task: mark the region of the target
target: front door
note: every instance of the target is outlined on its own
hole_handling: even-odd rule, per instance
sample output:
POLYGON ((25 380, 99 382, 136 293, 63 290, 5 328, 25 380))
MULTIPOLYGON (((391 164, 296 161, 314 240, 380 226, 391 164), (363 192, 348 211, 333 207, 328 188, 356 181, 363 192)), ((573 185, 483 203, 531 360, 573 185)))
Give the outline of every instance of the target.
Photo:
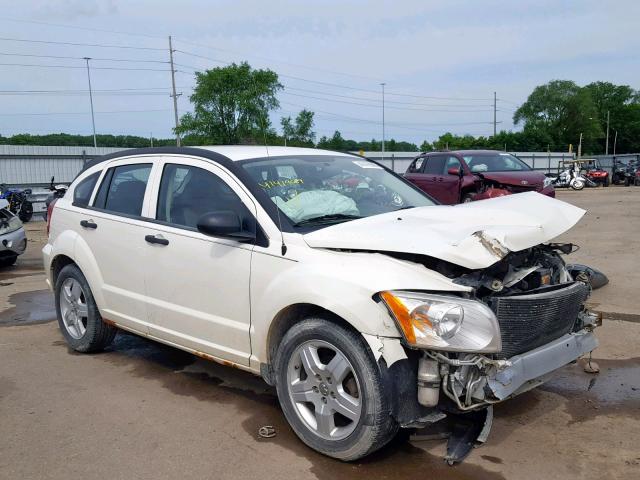
POLYGON ((149 224, 144 236, 146 240, 145 280, 149 306, 150 334, 156 337, 217 358, 248 366, 251 352, 250 343, 250 274, 253 245, 232 240, 208 236, 199 232, 196 227, 198 220, 203 214, 214 211, 233 211, 242 218, 246 230, 255 230, 255 204, 233 177, 220 167, 204 160, 166 156, 160 164, 161 174, 155 183, 147 215, 156 221, 149 224))
POLYGON ((454 155, 450 155, 445 157, 443 169, 438 179, 439 200, 444 204, 450 205, 459 203, 460 197, 461 177, 458 175, 448 173, 451 168, 460 170, 462 166, 458 158, 454 155))

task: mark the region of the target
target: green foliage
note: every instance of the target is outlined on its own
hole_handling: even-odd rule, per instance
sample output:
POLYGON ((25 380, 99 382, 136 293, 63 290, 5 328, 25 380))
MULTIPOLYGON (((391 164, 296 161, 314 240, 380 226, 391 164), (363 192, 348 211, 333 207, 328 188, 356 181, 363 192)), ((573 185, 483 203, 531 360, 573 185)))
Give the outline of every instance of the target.
POLYGON ((193 103, 194 112, 183 115, 176 131, 181 134, 193 135, 200 141, 210 144, 264 143, 264 134, 270 134, 269 111, 279 107, 276 94, 282 87, 275 72, 268 70, 253 70, 247 62, 233 64, 196 73, 196 86, 189 100, 193 103))
POLYGON ((294 123, 290 117, 283 117, 281 120, 283 135, 286 140, 287 145, 291 146, 312 147, 314 146, 315 132, 312 130, 314 126, 314 112, 304 109, 297 116, 294 123))
MULTIPOLYGON (((4 137, 0 135, 0 144, 7 145, 35 145, 58 146, 80 146, 93 147, 93 135, 75 135, 60 133, 58 134, 37 135, 23 134, 19 134, 8 137, 4 137)), ((110 147, 135 148, 150 147, 150 139, 144 137, 128 135, 107 135, 97 134, 96 138, 98 146, 110 147)), ((153 138, 154 146, 162 146, 175 145, 175 139, 159 139, 153 138)))
MULTIPOLYGON (((374 139, 370 141, 358 142, 354 140, 344 139, 339 131, 336 131, 330 139, 324 136, 320 139, 317 145, 318 148, 341 151, 357 151, 361 150, 368 151, 381 151, 381 142, 374 139)), ((410 151, 419 152, 418 148, 415 144, 408 142, 391 139, 385 142, 385 151, 389 152, 406 151, 410 151)))

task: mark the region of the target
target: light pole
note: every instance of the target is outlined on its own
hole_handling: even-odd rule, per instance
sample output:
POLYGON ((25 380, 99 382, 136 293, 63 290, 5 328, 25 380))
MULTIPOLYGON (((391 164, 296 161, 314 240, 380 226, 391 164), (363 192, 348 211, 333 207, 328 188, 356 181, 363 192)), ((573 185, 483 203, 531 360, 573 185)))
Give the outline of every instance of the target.
POLYGON ((382 161, 384 161, 385 151, 385 83, 381 83, 382 91, 382 161))
POLYGON ((88 81, 89 92, 91 111, 92 122, 93 132, 94 147, 97 147, 97 144, 95 127, 94 110, 92 96, 92 91, 90 73, 89 60, 92 58, 88 57, 84 57, 86 62, 88 81))
POLYGON ((605 155, 608 155, 609 141, 609 129, 610 113, 608 109, 607 114, 607 119, 606 138, 606 148, 605 155))
POLYGON ((614 158, 615 158, 616 152, 617 134, 618 134, 617 130, 614 130, 615 134, 614 136, 613 153, 614 158))

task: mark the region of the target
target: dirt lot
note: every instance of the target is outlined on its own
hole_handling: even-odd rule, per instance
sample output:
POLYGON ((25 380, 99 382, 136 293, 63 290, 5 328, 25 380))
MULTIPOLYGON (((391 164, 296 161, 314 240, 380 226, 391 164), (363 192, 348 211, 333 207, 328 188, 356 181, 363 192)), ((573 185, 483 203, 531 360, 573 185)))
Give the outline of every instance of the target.
POLYGON ((602 372, 598 375, 585 374, 580 365, 568 366, 560 376, 540 388, 496 407, 494 428, 487 444, 475 450, 463 465, 448 468, 441 460, 445 447, 444 440, 410 442, 403 437, 362 463, 345 464, 317 455, 299 442, 285 424, 273 392, 259 378, 196 358, 192 355, 121 333, 109 351, 95 355, 77 355, 68 350, 57 328, 51 293, 46 290, 38 251, 44 239, 43 222, 28 223, 29 251, 13 269, 0 270, 0 478, 109 478, 113 479, 150 478, 300 478, 337 479, 381 478, 498 479, 563 479, 640 478, 640 323, 637 315, 640 188, 611 188, 559 193, 560 198, 590 210, 582 223, 562 238, 582 245, 574 260, 594 265, 607 273, 612 283, 593 294, 592 303, 610 319, 598 330, 601 345, 593 355, 602 372), (274 425, 278 436, 267 440, 258 438, 257 431, 261 425, 274 425))

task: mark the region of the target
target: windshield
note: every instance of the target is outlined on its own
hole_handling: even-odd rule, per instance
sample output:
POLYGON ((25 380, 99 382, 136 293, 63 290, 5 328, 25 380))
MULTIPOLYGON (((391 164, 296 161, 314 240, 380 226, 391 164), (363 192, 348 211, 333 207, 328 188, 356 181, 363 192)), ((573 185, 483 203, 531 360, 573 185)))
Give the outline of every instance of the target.
POLYGON ((504 153, 496 153, 494 154, 478 154, 464 155, 463 157, 472 172, 477 173, 488 172, 517 171, 530 170, 530 167, 519 159, 512 155, 504 153))
POLYGON ((395 176, 373 162, 359 157, 339 156, 294 156, 244 161, 242 166, 286 216, 296 225, 300 226, 314 223, 323 224, 349 220, 414 207, 435 205, 431 199, 400 178, 395 176))

